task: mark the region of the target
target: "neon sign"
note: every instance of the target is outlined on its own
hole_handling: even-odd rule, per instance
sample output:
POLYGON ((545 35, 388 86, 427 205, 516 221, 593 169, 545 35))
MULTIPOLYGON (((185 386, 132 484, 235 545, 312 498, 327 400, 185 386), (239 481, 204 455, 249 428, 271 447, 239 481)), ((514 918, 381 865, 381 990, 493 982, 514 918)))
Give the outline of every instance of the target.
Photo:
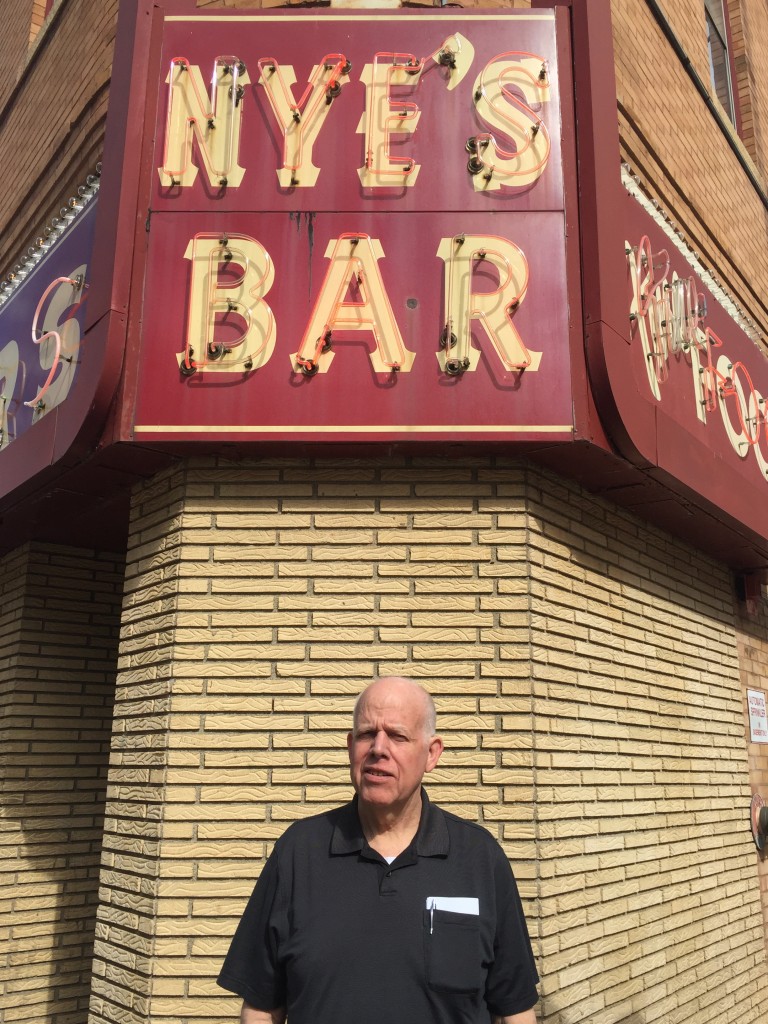
MULTIPOLYGON (((733 348, 707 324, 707 303, 692 274, 684 278, 671 270, 669 249, 653 250, 648 236, 644 235, 635 247, 625 242, 632 292, 630 315, 632 340, 640 342, 649 390, 656 402, 663 402, 672 366, 688 370, 690 394, 693 400, 691 411, 702 425, 710 427, 709 414, 718 412, 730 448, 742 461, 752 455, 762 478, 768 482, 768 413, 765 395, 755 386, 751 373, 761 372, 768 395, 768 377, 765 356, 755 347, 752 359, 732 357, 725 348, 733 348)), ((681 386, 678 378, 673 390, 681 386)))
MULTIPOLYGON (((545 172, 551 151, 550 132, 543 113, 551 97, 548 60, 540 54, 511 50, 495 54, 478 72, 469 99, 475 115, 467 118, 469 126, 476 120, 487 130, 468 136, 463 151, 456 146, 455 161, 466 166, 474 191, 492 191, 507 187, 529 187, 545 172)), ((168 190, 190 188, 197 178, 198 168, 191 160, 195 146, 210 187, 239 188, 246 180, 246 169, 237 161, 251 91, 246 62, 236 55, 215 57, 208 96, 200 68, 185 57, 173 57, 165 80, 168 87, 163 161, 158 170, 161 185, 168 190)), ((364 163, 357 170, 364 189, 408 188, 415 185, 421 166, 410 153, 394 154, 394 144, 415 133, 424 112, 413 99, 427 72, 435 68, 443 72, 442 82, 449 91, 457 88, 476 61, 473 42, 457 31, 425 58, 407 52, 379 51, 363 67, 358 80, 365 88, 365 102, 356 131, 364 136, 364 163)), ((272 120, 282 140, 278 182, 281 189, 314 188, 322 169, 313 163, 314 148, 321 131, 352 80, 352 63, 344 53, 327 53, 312 67, 304 93, 296 100, 292 90, 299 78, 295 67, 270 56, 257 57, 258 85, 266 95, 272 120)), ((347 147, 337 139, 337 159, 347 147)))
MULTIPOLYGON (((184 257, 192 263, 188 304, 189 312, 185 349, 175 357, 182 375, 188 378, 196 372, 247 374, 266 365, 274 351, 279 326, 267 296, 275 283, 275 268, 269 253, 258 240, 241 234, 217 235, 200 232, 189 242, 184 257)), ((513 320, 528 290, 529 266, 523 250, 512 241, 498 236, 463 234, 440 240, 436 254, 444 262, 444 328, 434 338, 439 368, 452 377, 477 370, 481 352, 473 342, 473 325, 480 326, 505 372, 539 371, 543 352, 528 350, 513 320), (478 287, 479 270, 490 266, 498 276, 498 286, 492 289, 478 287)), ((369 357, 374 373, 410 372, 417 354, 408 349, 397 321, 379 265, 385 254, 380 240, 354 231, 329 240, 324 254, 329 264, 297 351, 290 355, 292 371, 308 376, 328 372, 334 358, 333 335, 339 332, 371 335, 375 342, 369 357)))
POLYGON ((87 301, 90 252, 97 201, 91 198, 87 208, 65 228, 60 238, 42 254, 40 260, 9 299, 0 308, 0 449, 4 449, 67 400, 76 384, 81 362, 84 305, 87 301))
POLYGON ((574 415, 570 370, 571 345, 582 345, 568 313, 580 301, 566 279, 565 147, 572 154, 571 123, 563 123, 559 83, 570 54, 566 11, 349 13, 287 11, 165 15, 157 68, 157 121, 145 133, 156 140, 149 159, 148 242, 134 436, 304 439, 401 436, 571 439, 574 415))

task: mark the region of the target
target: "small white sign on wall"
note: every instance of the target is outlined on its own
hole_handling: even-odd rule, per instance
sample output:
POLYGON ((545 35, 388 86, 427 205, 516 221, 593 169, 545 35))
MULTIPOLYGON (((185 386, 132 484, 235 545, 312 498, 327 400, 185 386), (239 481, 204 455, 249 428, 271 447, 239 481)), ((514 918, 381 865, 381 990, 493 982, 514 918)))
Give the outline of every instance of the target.
POLYGON ((768 743, 768 712, 766 706, 766 693, 763 691, 747 689, 750 726, 751 742, 756 743, 768 743))

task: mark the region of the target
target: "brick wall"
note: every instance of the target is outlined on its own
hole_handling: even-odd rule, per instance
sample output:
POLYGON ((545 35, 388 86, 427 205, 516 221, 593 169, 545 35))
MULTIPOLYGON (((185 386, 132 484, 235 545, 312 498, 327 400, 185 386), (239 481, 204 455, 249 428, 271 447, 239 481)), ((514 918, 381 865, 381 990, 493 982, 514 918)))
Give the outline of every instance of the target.
POLYGON ((752 842, 744 822, 749 801, 737 646, 734 638, 731 579, 722 567, 572 487, 547 477, 531 480, 529 530, 536 793, 545 1021, 635 1024, 761 1020, 765 954, 752 842))
POLYGON ((334 804, 350 794, 344 746, 354 695, 377 673, 405 671, 412 664, 437 694, 451 750, 432 779, 440 800, 461 813, 486 820, 514 855, 532 857, 530 754, 523 748, 515 766, 502 766, 502 747, 530 731, 528 682, 513 649, 497 657, 499 618, 517 603, 498 582, 489 547, 515 541, 514 517, 508 500, 509 523, 497 522, 494 482, 478 480, 472 467, 330 465, 308 471, 306 465, 212 466, 192 464, 164 475, 137 494, 129 556, 110 810, 105 835, 105 900, 102 908, 91 1020, 190 1020, 232 1016, 235 1002, 212 985, 234 924, 271 844, 291 820, 334 804), (508 804, 503 787, 523 786, 525 802, 508 804), (502 743, 502 716, 508 733, 502 743))
POLYGON ((2 775, 0 845, 0 1022, 83 1024, 87 1013, 109 743, 123 564, 119 558, 62 548, 33 545, 24 547, 0 562, 0 771, 2 775))
POLYGON ((764 181, 768 170, 768 137, 766 133, 766 120, 768 116, 768 41, 768 10, 762 5, 740 2, 736 4, 732 1, 728 8, 734 8, 731 15, 733 28, 737 78, 741 95, 744 100, 743 136, 746 145, 761 171, 764 181))
MULTIPOLYGON (((125 1023, 150 1020, 149 999, 154 972, 168 950, 157 949, 158 875, 175 876, 171 863, 162 871, 159 863, 161 830, 165 827, 167 835, 191 839, 191 826, 163 824, 164 787, 169 764, 169 751, 177 741, 170 735, 169 698, 179 587, 178 518, 179 482, 166 474, 140 494, 134 509, 125 578, 121 646, 113 725, 112 750, 96 938, 89 1020, 113 1020, 125 1023)), ((187 957, 186 943, 181 938, 178 956, 187 957)))
POLYGON ((0 110, 18 80, 27 57, 33 21, 37 12, 35 0, 6 0, 3 11, 4 19, 2 42, 2 51, 3 59, 0 63, 0 110))
POLYGON ((106 0, 95 5, 87 0, 67 0, 50 29, 44 29, 28 59, 27 55, 33 3, 14 0, 10 12, 3 7, 3 32, 11 36, 9 66, 5 72, 6 38, 2 39, 1 75, 21 76, 11 96, 0 78, 0 179, 7 185, 0 194, 0 275, 4 276, 46 224, 101 159, 118 0, 106 0), (23 30, 24 42, 12 40, 23 30))
MULTIPOLYGON (((747 744, 749 763, 749 777, 751 792, 757 793, 768 801, 768 744, 752 743, 747 700, 747 689, 762 691, 768 699, 768 684, 765 667, 768 660, 768 606, 762 600, 757 614, 752 617, 742 617, 739 622, 738 639, 742 688, 744 732, 747 744)), ((754 858, 756 863, 762 899, 763 927, 768 940, 768 848, 759 853, 755 848, 754 858)))
POLYGON ((355 693, 376 674, 410 672, 434 692, 448 752, 428 784, 438 802, 487 826, 500 839, 516 867, 543 979, 542 1019, 551 1022, 760 1021, 765 957, 753 847, 743 821, 749 795, 730 578, 725 570, 572 487, 524 466, 482 460, 373 463, 188 462, 138 489, 129 555, 91 1022, 235 1020, 238 1002, 216 988, 213 981, 245 900, 274 840, 290 822, 349 796, 344 740, 355 693))

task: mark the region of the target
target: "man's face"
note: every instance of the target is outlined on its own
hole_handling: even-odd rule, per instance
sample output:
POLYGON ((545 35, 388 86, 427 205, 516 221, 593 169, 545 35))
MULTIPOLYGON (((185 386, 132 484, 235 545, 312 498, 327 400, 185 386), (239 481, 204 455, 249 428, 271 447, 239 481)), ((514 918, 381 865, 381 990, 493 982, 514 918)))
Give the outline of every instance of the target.
POLYGON ((396 810, 404 807, 419 789, 423 775, 434 768, 442 750, 442 742, 439 737, 427 735, 425 725, 425 708, 423 698, 417 689, 397 679, 378 680, 367 690, 358 707, 358 716, 348 740, 351 779, 359 800, 371 806, 396 810))

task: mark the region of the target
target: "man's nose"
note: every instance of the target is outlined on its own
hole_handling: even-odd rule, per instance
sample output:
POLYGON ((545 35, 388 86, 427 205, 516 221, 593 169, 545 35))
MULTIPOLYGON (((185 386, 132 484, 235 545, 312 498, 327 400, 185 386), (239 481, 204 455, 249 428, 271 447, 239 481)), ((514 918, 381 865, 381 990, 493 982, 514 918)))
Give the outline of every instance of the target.
POLYGON ((382 755, 386 753, 388 748, 388 738, 386 733, 383 729, 378 731, 375 735, 372 750, 373 753, 377 755, 382 755))

